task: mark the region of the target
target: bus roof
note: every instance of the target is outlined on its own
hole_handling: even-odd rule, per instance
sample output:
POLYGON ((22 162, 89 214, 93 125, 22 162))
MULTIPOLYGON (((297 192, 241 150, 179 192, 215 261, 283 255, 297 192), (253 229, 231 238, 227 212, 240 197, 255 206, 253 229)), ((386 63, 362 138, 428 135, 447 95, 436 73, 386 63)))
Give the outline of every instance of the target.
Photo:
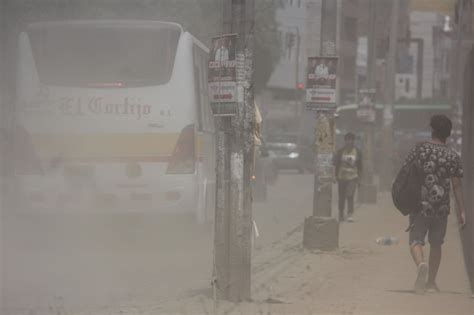
POLYGON ((181 25, 176 23, 152 20, 104 20, 99 19, 95 20, 70 20, 56 21, 36 22, 29 25, 27 29, 40 29, 53 27, 74 26, 80 27, 103 28, 113 27, 132 28, 154 29, 167 28, 176 29, 183 33, 183 29, 181 25))
POLYGON ((201 49, 207 53, 209 53, 209 48, 203 43, 193 35, 190 32, 186 32, 197 46, 201 48, 201 49))

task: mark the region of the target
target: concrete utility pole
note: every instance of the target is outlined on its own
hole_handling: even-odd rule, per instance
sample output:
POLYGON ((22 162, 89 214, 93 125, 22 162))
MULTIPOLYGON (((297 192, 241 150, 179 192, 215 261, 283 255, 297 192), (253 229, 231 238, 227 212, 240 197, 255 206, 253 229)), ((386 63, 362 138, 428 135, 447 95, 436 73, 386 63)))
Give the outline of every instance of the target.
POLYGON ((14 112, 13 103, 15 92, 15 72, 16 58, 15 49, 16 45, 15 36, 16 23, 18 19, 17 14, 11 7, 11 1, 0 0, 0 126, 2 141, 0 141, 0 168, 1 184, 0 189, 2 210, 7 209, 11 200, 10 187, 6 185, 7 179, 11 177, 13 169, 12 165, 13 161, 12 148, 12 133, 14 122, 14 112))
POLYGON ((297 119, 300 113, 300 103, 299 101, 300 95, 298 87, 299 81, 299 70, 300 56, 300 52, 301 38, 299 29, 296 25, 294 28, 296 32, 296 45, 295 66, 295 78, 294 95, 295 107, 294 109, 295 119, 297 119))
MULTIPOLYGON (((5 203, 4 188, 5 182, 4 184, 5 147, 3 142, 5 135, 1 133, 3 133, 2 129, 0 129, 0 230, 2 231, 0 234, 0 309, 3 309, 3 260, 3 230, 4 207, 5 203)), ((4 80, 3 76, 5 61, 4 63, 5 39, 5 5, 3 0, 0 0, 0 113, 3 113, 4 104, 3 102, 4 80)))
MULTIPOLYGON (((374 123, 365 123, 364 129, 365 133, 365 147, 363 159, 363 168, 364 168, 361 188, 359 196, 361 202, 366 203, 375 203, 377 199, 377 188, 374 184, 374 134, 375 130, 374 125, 374 123)), ((375 81, 376 71, 376 10, 377 0, 369 0, 369 20, 368 35, 367 74, 367 89, 372 90, 376 89, 375 81)))
POLYGON ((216 298, 237 302, 251 299, 251 246, 252 224, 251 171, 252 156, 254 142, 253 133, 255 112, 253 88, 253 71, 254 11, 255 5, 254 0, 226 0, 224 4, 224 34, 237 33, 237 62, 238 98, 237 115, 229 117, 220 117, 216 119, 218 128, 217 151, 217 196, 215 220, 215 231, 214 244, 215 248, 214 267, 214 285, 216 298))
POLYGON ((387 191, 390 189, 393 177, 393 109, 395 101, 395 85, 396 63, 398 40, 398 31, 400 0, 393 0, 392 3, 390 27, 389 48, 388 55, 386 61, 386 68, 387 66, 385 85, 384 89, 385 93, 385 102, 383 118, 383 135, 384 139, 383 144, 383 152, 384 156, 381 174, 380 189, 387 191))
MULTIPOLYGON (((322 4, 321 25, 321 46, 320 56, 336 56, 337 52, 337 41, 338 1, 328 0, 323 0, 322 4)), ((313 215, 323 217, 331 217, 332 211, 332 178, 329 179, 325 179, 318 175, 318 183, 314 201, 313 215)), ((326 112, 318 112, 316 123, 318 125, 325 124, 329 124, 331 138, 331 142, 334 146, 335 140, 334 113, 326 112)), ((316 143, 318 156, 325 153, 323 149, 318 147, 318 143, 316 143)), ((332 165, 326 165, 326 167, 332 167, 332 165)), ((334 147, 330 149, 334 152, 334 147)))
MULTIPOLYGON (((313 216, 305 219, 304 227, 303 244, 305 248, 311 249, 332 250, 338 247, 339 239, 339 225, 337 220, 332 217, 332 157, 334 153, 335 145, 335 122, 333 110, 316 111, 316 130, 315 135, 316 157, 315 162, 317 169, 314 179, 313 208, 313 216)), ((339 14, 340 8, 340 2, 332 0, 323 0, 321 10, 321 36, 320 55, 324 57, 337 57, 338 29, 339 14)), ((316 52, 308 52, 310 56, 316 52)), ((336 104, 339 98, 336 97, 336 104)))
MULTIPOLYGON (((474 38, 470 32, 473 27, 472 13, 474 4, 470 1, 463 1, 459 0, 456 6, 458 19, 456 25, 456 40, 453 53, 455 61, 452 71, 455 83, 452 88, 452 98, 462 106, 462 157, 465 173, 463 181, 465 194, 465 204, 470 205, 474 204, 474 195, 471 193, 465 193, 474 191, 474 167, 472 161, 474 157, 474 109, 473 105, 474 99, 474 73, 472 70, 474 67, 474 38)), ((468 224, 461 234, 461 238, 463 242, 465 260, 471 287, 471 292, 474 298, 474 250, 474 224, 468 224)), ((466 210, 467 222, 474 222, 474 210, 469 207, 466 210)))

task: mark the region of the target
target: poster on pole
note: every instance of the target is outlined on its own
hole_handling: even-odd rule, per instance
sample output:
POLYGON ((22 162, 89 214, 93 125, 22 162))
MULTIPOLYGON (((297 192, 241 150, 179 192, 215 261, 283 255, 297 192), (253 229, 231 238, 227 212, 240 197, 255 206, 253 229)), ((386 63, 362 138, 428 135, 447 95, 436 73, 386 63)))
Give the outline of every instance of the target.
POLYGON ((336 108, 337 85, 337 71, 338 57, 309 57, 308 60, 307 74, 306 103, 306 110, 331 110, 336 108))
POLYGON ((319 112, 317 116, 316 121, 316 126, 314 135, 315 143, 314 143, 317 148, 318 154, 323 153, 331 153, 335 150, 335 145, 334 141, 335 139, 334 120, 323 112, 319 112))
POLYGON ((208 79, 209 93, 211 105, 214 115, 224 116, 235 115, 237 111, 238 94, 237 83, 237 67, 236 54, 237 34, 231 34, 212 38, 212 48, 209 55, 208 74, 208 79))
POLYGON ((375 95, 375 89, 361 89, 359 92, 359 97, 358 108, 356 114, 359 119, 365 123, 375 123, 376 118, 375 95))
POLYGON ((327 153, 321 153, 317 155, 316 162, 317 167, 316 170, 320 181, 332 181, 333 175, 332 171, 333 169, 333 155, 332 151, 327 153))

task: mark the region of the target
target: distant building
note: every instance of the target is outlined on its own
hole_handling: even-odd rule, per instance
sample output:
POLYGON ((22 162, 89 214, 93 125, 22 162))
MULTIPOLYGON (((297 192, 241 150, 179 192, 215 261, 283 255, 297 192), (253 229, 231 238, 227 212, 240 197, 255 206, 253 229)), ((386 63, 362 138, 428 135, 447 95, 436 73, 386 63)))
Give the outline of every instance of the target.
MULTIPOLYGON (((292 122, 294 126, 286 126, 294 131, 301 130, 304 126, 313 124, 311 115, 305 115, 304 108, 304 90, 298 90, 298 86, 304 87, 306 80, 306 75, 307 58, 321 55, 321 20, 322 0, 280 0, 282 5, 277 11, 276 18, 279 25, 278 33, 281 41, 282 56, 279 63, 275 68, 267 84, 267 88, 259 98, 263 106, 263 110, 266 120, 281 120, 288 124, 292 122)), ((338 13, 337 38, 337 47, 339 83, 339 104, 355 102, 357 85, 356 63, 358 42, 358 6, 359 0, 337 0, 338 13)))
POLYGON ((410 9, 413 11, 417 11, 434 12, 438 13, 442 15, 452 15, 456 1, 457 0, 410 0, 410 9))
MULTIPOLYGON (((356 63, 358 47, 358 36, 359 2, 362 0, 337 0, 337 7, 338 13, 336 53, 339 58, 338 63, 339 89, 339 104, 355 103, 357 84, 356 63)), ((320 40, 321 36, 321 18, 322 0, 307 0, 306 20, 307 22, 307 34, 306 39, 308 43, 306 48, 308 56, 316 56, 321 54, 320 40)))
MULTIPOLYGON (((421 57, 421 61, 423 65, 421 86, 421 98, 433 98, 440 95, 440 89, 446 90, 445 96, 447 96, 447 88, 440 87, 446 83, 444 80, 442 63, 448 58, 447 53, 449 46, 446 46, 445 39, 443 35, 444 17, 440 14, 435 12, 421 11, 412 11, 410 14, 410 28, 411 38, 421 39, 423 42, 423 53, 421 57)), ((447 73, 446 68, 444 72, 447 73)))
MULTIPOLYGON (((360 58, 365 54, 364 48, 366 39, 364 39, 369 37, 370 8, 373 6, 375 11, 375 57, 376 61, 375 74, 375 87, 377 91, 376 97, 378 102, 383 102, 385 94, 386 68, 386 62, 389 46, 389 41, 391 13, 393 0, 358 0, 358 38, 360 58)), ((400 0, 398 28, 398 38, 404 39, 409 37, 410 29, 409 16, 410 0, 400 0)), ((364 86, 366 78, 367 66, 359 60, 357 69, 358 73, 358 82, 360 87, 364 86)), ((401 41, 398 48, 398 56, 402 55, 406 56, 408 51, 408 46, 401 41)))
MULTIPOLYGON (((276 16, 277 23, 279 24, 278 35, 280 39, 281 47, 281 57, 272 74, 267 84, 266 88, 258 98, 262 108, 262 113, 266 121, 266 129, 268 129, 268 123, 275 120, 287 124, 284 128, 294 128, 297 123, 288 118, 296 118, 301 114, 303 106, 302 101, 303 91, 297 91, 298 84, 305 84, 306 61, 307 57, 306 53, 307 33, 306 15, 305 11, 308 0, 280 0, 281 6, 277 9, 276 16)), ((312 19, 318 20, 317 16, 312 19)))

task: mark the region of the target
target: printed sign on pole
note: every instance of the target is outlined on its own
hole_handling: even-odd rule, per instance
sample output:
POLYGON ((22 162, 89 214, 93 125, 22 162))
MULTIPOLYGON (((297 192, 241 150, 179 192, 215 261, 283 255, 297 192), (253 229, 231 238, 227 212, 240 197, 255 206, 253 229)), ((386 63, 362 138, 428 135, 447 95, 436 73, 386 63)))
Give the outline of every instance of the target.
POLYGON ((374 103, 375 97, 375 89, 361 89, 359 92, 359 99, 358 108, 356 113, 358 118, 363 122, 370 123, 374 123, 376 119, 376 114, 375 101, 374 103))
POLYGON ((334 139, 335 139, 334 134, 334 121, 329 118, 324 112, 320 112, 316 119, 316 125, 314 137, 316 142, 314 143, 318 150, 318 153, 329 153, 333 152, 335 148, 334 139))
POLYGON ((334 153, 331 152, 327 153, 322 153, 317 155, 317 173, 320 181, 331 181, 333 176, 332 171, 333 154, 334 153))
POLYGON ((232 34, 216 37, 212 39, 212 47, 209 58, 208 81, 211 106, 214 114, 220 116, 235 115, 237 111, 238 94, 237 87, 237 69, 236 52, 237 34, 232 34))
POLYGON ((306 93, 306 106, 307 110, 330 110, 336 108, 336 101, 337 89, 336 85, 337 81, 337 67, 338 57, 309 57, 308 59, 306 93))

